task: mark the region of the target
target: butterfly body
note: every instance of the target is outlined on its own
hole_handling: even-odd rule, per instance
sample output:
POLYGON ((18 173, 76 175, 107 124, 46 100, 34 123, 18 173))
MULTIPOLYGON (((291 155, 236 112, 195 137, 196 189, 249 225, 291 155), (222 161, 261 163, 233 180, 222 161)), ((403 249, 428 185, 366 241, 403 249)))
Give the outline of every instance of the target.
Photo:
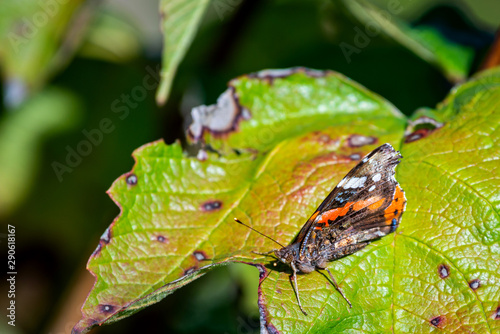
POLYGON ((325 199, 305 224, 295 239, 288 246, 272 251, 279 260, 292 268, 295 288, 300 309, 305 314, 300 301, 296 277, 298 272, 307 273, 324 269, 328 272, 335 286, 350 305, 349 301, 338 286, 327 267, 329 262, 351 254, 364 248, 373 240, 378 239, 395 231, 398 226, 405 208, 406 200, 404 193, 394 176, 396 167, 402 157, 390 144, 384 144, 371 152, 348 173, 325 199))

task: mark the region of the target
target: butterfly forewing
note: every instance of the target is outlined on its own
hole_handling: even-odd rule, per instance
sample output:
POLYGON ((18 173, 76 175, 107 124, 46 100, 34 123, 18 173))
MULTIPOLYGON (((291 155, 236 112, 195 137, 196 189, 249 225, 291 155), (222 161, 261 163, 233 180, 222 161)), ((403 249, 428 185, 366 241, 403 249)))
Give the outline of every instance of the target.
POLYGON ((339 250, 344 247, 349 250, 344 256, 364 247, 352 247, 357 244, 381 237, 394 231, 399 223, 406 201, 402 189, 394 178, 395 168, 402 156, 389 144, 384 144, 370 153, 347 174, 326 198, 306 223, 295 240, 300 243, 300 254, 304 255, 307 250, 315 249, 321 252, 335 249, 339 250), (307 247, 313 243, 316 247, 307 247))

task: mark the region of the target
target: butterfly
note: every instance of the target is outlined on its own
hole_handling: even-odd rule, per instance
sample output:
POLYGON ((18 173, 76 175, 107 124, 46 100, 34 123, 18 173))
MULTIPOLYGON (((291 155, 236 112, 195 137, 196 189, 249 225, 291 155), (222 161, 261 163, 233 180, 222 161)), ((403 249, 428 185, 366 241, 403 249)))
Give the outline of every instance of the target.
POLYGON ((293 272, 292 276, 299 307, 303 313, 307 315, 302 306, 297 285, 297 272, 308 273, 318 270, 326 270, 335 286, 350 307, 353 307, 338 285, 327 266, 328 262, 336 260, 351 254, 364 248, 373 240, 378 239, 395 231, 399 225, 406 205, 406 199, 403 190, 395 178, 395 169, 402 157, 390 144, 386 143, 375 149, 361 160, 339 183, 330 193, 306 222, 296 237, 288 246, 284 246, 273 239, 245 224, 235 218, 235 221, 276 242, 282 248, 256 254, 269 255, 273 253, 276 258, 291 267, 293 272))

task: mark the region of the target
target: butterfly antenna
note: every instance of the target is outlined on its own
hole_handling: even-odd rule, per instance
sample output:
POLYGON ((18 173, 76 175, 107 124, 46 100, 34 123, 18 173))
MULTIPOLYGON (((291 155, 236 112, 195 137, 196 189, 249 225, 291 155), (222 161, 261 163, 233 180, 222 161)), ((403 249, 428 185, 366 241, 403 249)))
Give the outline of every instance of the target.
POLYGON ((248 225, 247 225, 242 222, 237 218, 234 218, 235 221, 240 224, 263 236, 271 240, 277 244, 284 248, 286 246, 284 246, 272 238, 264 234, 248 225))

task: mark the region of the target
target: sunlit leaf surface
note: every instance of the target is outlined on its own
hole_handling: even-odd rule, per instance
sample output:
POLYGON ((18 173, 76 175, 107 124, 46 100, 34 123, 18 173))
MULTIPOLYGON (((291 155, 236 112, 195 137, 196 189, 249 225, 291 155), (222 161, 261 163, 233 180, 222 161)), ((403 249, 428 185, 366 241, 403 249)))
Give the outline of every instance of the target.
POLYGON ((499 232, 499 114, 495 109, 500 94, 498 74, 493 71, 456 89, 439 108, 411 121, 406 132, 407 121, 390 103, 336 73, 295 69, 262 72, 233 80, 216 105, 196 109, 189 132, 191 140, 208 144, 221 154, 202 151, 195 157, 186 156, 179 144, 167 145, 159 141, 143 146, 134 153, 136 163, 132 171, 117 179, 109 191, 123 212, 104 233, 87 266, 96 277, 96 283, 82 310, 83 316, 73 332, 83 332, 95 325, 115 321, 154 303, 217 265, 238 261, 255 265, 260 269, 259 307, 263 332, 366 332, 431 332, 441 327, 449 332, 494 332, 499 330, 499 232), (374 242, 363 250, 330 264, 329 268, 354 306, 351 310, 326 277, 317 272, 298 276, 298 286, 307 316, 301 313, 289 278, 290 268, 270 265, 274 260, 250 252, 263 252, 276 248, 272 242, 233 222, 236 216, 286 245, 294 238, 305 221, 327 194, 362 157, 386 141, 400 149, 404 157, 396 176, 406 193, 408 205, 400 227, 395 233, 374 242), (430 115, 443 115, 434 120, 430 115))

